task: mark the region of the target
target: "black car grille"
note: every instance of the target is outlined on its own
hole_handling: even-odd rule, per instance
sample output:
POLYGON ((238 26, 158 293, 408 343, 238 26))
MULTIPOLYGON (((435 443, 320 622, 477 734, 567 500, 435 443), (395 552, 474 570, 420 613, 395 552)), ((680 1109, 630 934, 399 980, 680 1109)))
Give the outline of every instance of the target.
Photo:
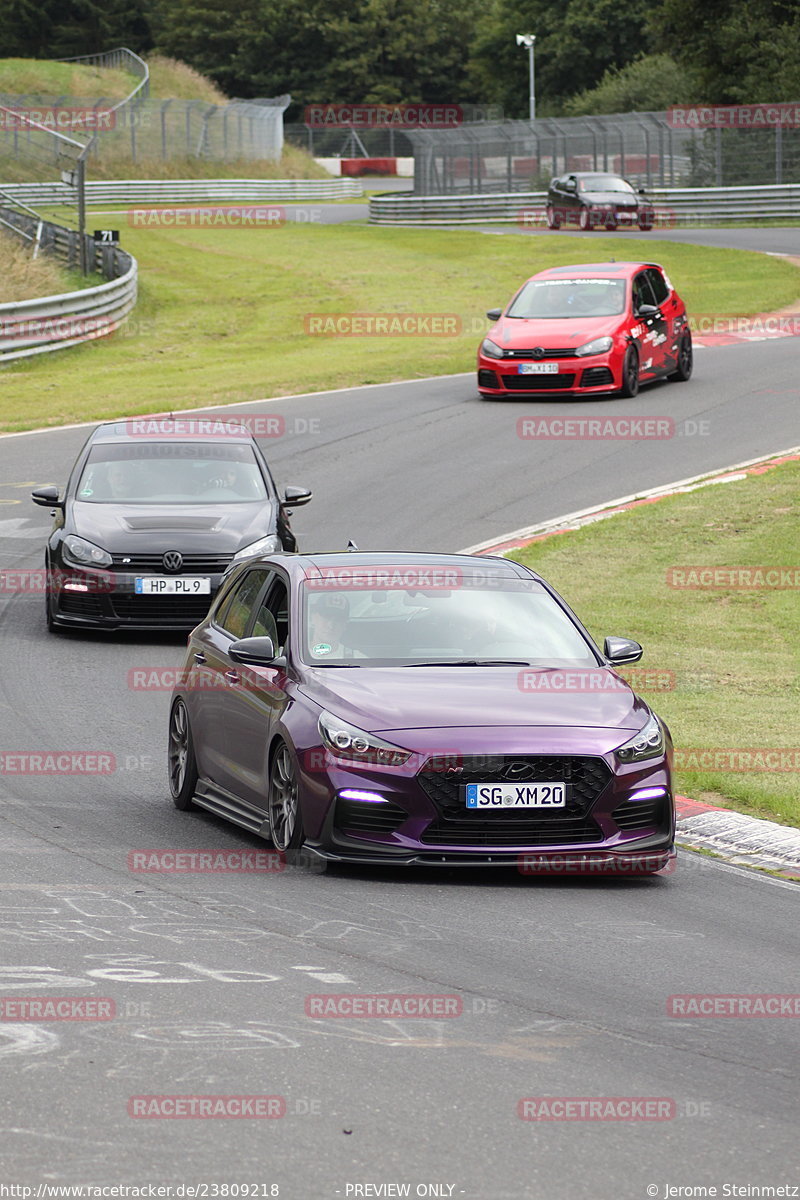
POLYGON ((569 388, 573 386, 575 378, 574 374, 544 374, 540 375, 503 375, 502 378, 504 387, 509 390, 536 392, 569 388))
MULTIPOLYGON (((220 574, 226 570, 232 559, 232 555, 188 554, 183 554, 183 563, 179 572, 166 572, 170 574, 220 574)), ((122 569, 127 573, 143 572, 160 574, 165 572, 162 552, 151 554, 134 554, 128 555, 116 554, 112 556, 113 566, 122 569)))
POLYGON ((418 782, 436 807, 438 818, 424 830, 420 840, 426 844, 473 845, 545 845, 583 843, 601 841, 603 836, 598 826, 588 813, 611 778, 611 771, 603 760, 594 757, 552 756, 471 756, 459 760, 459 771, 446 770, 450 760, 433 758, 427 762, 417 775, 418 782), (509 782, 503 772, 513 765, 528 767, 527 777, 518 782, 566 782, 566 807, 555 810, 520 810, 502 813, 502 819, 487 818, 484 812, 466 809, 462 788, 469 783, 509 782))
POLYGON ((500 383, 495 372, 487 369, 480 369, 478 373, 478 383, 479 387, 500 388, 500 383))
POLYGON ((613 384, 613 375, 611 370, 607 367, 592 367, 584 370, 581 379, 581 387, 595 387, 613 384))
POLYGON ((351 833, 392 833, 407 820, 409 815, 407 811, 392 802, 375 803, 363 802, 339 797, 336 802, 335 817, 335 827, 342 832, 351 833))
POLYGON ((563 348, 543 348, 539 347, 539 353, 535 353, 534 348, 506 350, 503 358, 535 360, 545 360, 557 358, 573 358, 577 355, 575 347, 563 348))
POLYGON ((666 823, 667 812, 665 797, 649 801, 624 801, 612 812, 612 818, 620 830, 629 831, 662 826, 666 823))
POLYGON ((93 619, 100 618, 103 614, 103 605, 99 595, 76 592, 61 591, 58 601, 58 610, 62 615, 93 619))
POLYGON ((114 615, 121 620, 138 623, 165 623, 187 625, 199 623, 207 614, 212 600, 212 596, 151 596, 115 593, 111 598, 114 615))

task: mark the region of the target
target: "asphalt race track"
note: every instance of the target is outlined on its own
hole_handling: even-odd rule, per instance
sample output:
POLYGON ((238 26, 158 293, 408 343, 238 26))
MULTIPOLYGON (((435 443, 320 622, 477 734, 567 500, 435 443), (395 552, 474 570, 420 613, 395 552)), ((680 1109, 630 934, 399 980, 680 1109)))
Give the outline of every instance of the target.
MULTIPOLYGON (((209 1185, 259 1185, 248 1194, 303 1200, 405 1194, 497 1200, 625 1200, 667 1195, 665 1186, 792 1185, 797 1143, 796 1038, 787 1019, 680 1019, 666 1015, 671 994, 783 994, 797 990, 798 887, 684 852, 674 875, 646 880, 524 878, 513 872, 338 869, 264 873, 144 874, 128 870, 128 852, 138 849, 262 850, 267 845, 208 815, 181 815, 170 803, 164 770, 169 691, 135 691, 127 685, 131 668, 179 665, 184 639, 45 633, 42 596, 0 595, 2 744, 7 751, 95 751, 114 755, 117 769, 106 775, 1 775, 0 997, 113 998, 118 1016, 109 1022, 0 1022, 4 1083, 0 1099, 2 1181, 23 1184, 208 1184, 205 1196, 227 1195, 209 1185), (330 992, 459 996, 463 1015, 444 1019, 309 1019, 305 998, 330 992), (157 1120, 128 1116, 131 1096, 284 1096, 281 1119, 157 1120), (517 1114, 521 1098, 548 1097, 657 1097, 668 1120, 524 1121, 517 1114)), ((293 519, 304 549, 379 548, 454 550, 601 501, 797 444, 797 342, 788 338, 699 351, 690 383, 657 385, 626 401, 481 403, 471 375, 284 399, 245 409, 284 415, 288 434, 264 446, 279 484, 308 483, 316 498, 293 519), (653 441, 531 441, 516 436, 520 416, 673 417, 676 436, 653 441)), ((31 486, 62 483, 87 430, 78 428, 0 439, 0 570, 41 566, 49 517, 27 499, 31 486)))

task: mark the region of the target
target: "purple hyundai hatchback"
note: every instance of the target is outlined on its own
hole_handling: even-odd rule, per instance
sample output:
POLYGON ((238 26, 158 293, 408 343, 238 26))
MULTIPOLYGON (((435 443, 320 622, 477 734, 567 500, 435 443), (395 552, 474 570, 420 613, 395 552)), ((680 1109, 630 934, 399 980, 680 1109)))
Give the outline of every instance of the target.
POLYGON ((512 865, 525 872, 652 874, 674 863, 674 810, 671 779, 672 745, 668 729, 614 669, 641 658, 641 646, 627 638, 607 637, 602 652, 552 586, 522 565, 505 559, 456 555, 357 553, 257 557, 237 565, 224 582, 207 618, 193 630, 170 708, 168 763, 172 798, 179 809, 203 808, 268 839, 289 858, 381 864, 512 865))

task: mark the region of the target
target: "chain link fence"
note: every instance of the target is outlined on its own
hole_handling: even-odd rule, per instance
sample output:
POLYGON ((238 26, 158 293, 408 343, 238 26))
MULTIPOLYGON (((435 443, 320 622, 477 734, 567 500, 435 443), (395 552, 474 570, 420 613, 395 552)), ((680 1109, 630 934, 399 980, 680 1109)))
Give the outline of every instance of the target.
POLYGON ((760 128, 753 124, 736 127, 703 127, 728 109, 684 110, 573 118, 540 118, 534 121, 509 121, 460 125, 453 129, 409 131, 405 136, 414 154, 414 191, 419 195, 472 194, 539 190, 547 187, 551 178, 570 171, 602 171, 622 174, 639 187, 713 187, 800 182, 800 105, 781 105, 775 124, 760 128), (701 127, 690 127, 676 113, 700 112, 701 127))

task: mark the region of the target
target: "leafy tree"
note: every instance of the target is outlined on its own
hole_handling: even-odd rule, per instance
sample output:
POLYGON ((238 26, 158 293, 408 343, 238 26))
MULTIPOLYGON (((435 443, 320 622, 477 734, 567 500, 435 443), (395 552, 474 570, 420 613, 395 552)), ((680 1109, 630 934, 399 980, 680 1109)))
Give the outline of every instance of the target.
POLYGON ((580 93, 567 101, 564 107, 565 116, 575 116, 608 113, 662 111, 673 105, 692 104, 700 98, 698 81, 692 72, 665 54, 644 56, 621 68, 608 68, 598 86, 580 93))

